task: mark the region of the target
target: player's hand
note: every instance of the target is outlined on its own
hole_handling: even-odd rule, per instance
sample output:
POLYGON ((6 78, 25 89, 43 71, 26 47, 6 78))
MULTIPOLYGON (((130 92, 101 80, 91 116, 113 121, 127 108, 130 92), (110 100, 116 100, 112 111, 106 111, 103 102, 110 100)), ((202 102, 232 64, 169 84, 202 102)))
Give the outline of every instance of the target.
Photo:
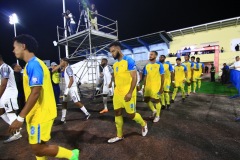
POLYGON ((23 124, 23 122, 20 122, 16 119, 9 127, 8 131, 10 132, 8 133, 14 134, 18 131, 19 131, 23 124))
POLYGON ((108 88, 112 88, 112 84, 111 82, 108 86, 108 88))
POLYGON ((191 83, 193 80, 193 78, 191 78, 191 83))
POLYGON ((67 88, 66 90, 65 88, 64 95, 66 98, 69 92, 69 88, 67 88))
POLYGON ((125 102, 129 102, 130 101, 132 97, 132 93, 127 93, 125 97, 124 98, 125 102))
POLYGON ((160 96, 163 92, 163 89, 160 89, 159 92, 160 96))

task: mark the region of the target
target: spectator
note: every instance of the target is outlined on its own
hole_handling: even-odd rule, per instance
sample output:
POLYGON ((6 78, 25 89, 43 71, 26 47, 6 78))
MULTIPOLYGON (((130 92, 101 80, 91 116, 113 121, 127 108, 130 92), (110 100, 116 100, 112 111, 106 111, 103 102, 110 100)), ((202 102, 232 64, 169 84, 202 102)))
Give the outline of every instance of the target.
POLYGON ((221 53, 223 53, 224 52, 224 48, 222 47, 221 49, 221 53))
POLYGON ((235 48, 236 51, 239 51, 239 45, 237 44, 235 48))
POLYGON ((229 79, 229 66, 225 65, 227 64, 225 63, 224 62, 222 70, 222 74, 221 78, 222 84, 227 84, 227 83, 229 79))
POLYGON ((92 28, 94 29, 95 27, 95 30, 98 30, 97 16, 98 12, 95 6, 95 4, 92 4, 91 7, 91 20, 92 28))
POLYGON ((51 63, 51 68, 49 69, 50 71, 52 84, 54 92, 55 100, 57 105, 61 105, 60 102, 60 85, 59 87, 60 81, 60 72, 62 71, 58 70, 54 72, 51 71, 58 65, 54 62, 51 63))
POLYGON ((18 91, 18 97, 17 99, 19 107, 19 110, 17 111, 17 115, 20 113, 23 108, 25 104, 25 98, 23 86, 23 76, 21 72, 22 71, 22 67, 19 65, 15 63, 16 64, 12 64, 12 66, 11 66, 14 71, 14 74, 17 87, 18 91))
POLYGON ((207 66, 205 66, 205 73, 209 73, 209 67, 207 66))
POLYGON ((232 65, 231 64, 230 68, 234 68, 236 70, 240 71, 240 63, 239 56, 236 56, 235 60, 236 58, 236 62, 232 65))
POLYGON ((215 82, 215 69, 214 64, 211 64, 210 73, 211 71, 211 82, 215 82))

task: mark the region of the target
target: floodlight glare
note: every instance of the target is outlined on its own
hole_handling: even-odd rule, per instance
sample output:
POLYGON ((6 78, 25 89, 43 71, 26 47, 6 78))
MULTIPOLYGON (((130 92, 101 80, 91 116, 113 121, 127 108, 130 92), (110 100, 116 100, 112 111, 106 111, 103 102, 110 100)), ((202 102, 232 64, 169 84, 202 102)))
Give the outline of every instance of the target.
POLYGON ((18 17, 17 14, 13 13, 13 14, 9 16, 9 23, 13 25, 19 23, 18 17))

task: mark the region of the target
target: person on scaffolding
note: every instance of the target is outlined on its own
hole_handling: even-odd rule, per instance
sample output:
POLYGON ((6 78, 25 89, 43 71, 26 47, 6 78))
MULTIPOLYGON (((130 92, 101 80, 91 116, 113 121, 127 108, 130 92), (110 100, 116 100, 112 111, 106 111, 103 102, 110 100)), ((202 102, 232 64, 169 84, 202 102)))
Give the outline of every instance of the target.
POLYGON ((90 19, 91 17, 91 22, 92 28, 98 31, 99 29, 98 30, 97 16, 98 12, 95 6, 95 4, 91 4, 91 15, 90 19))
POLYGON ((76 33, 76 22, 75 22, 73 14, 68 10, 65 12, 67 13, 63 13, 63 16, 66 18, 67 22, 67 27, 69 31, 70 35, 72 35, 76 33))

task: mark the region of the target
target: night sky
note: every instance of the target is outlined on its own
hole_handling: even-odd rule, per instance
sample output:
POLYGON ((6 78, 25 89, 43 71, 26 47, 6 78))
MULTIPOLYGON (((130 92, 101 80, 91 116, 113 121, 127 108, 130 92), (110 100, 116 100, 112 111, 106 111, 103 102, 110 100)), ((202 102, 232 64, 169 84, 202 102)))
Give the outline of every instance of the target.
MULTIPOLYGON (((91 2, 96 4, 99 13, 114 20, 118 20, 119 24, 119 39, 122 40, 142 35, 164 30, 169 31, 186 27, 239 16, 240 6, 236 4, 236 1, 231 0, 225 1, 207 0, 209 1, 197 0, 188 1, 180 0, 100 0, 92 0, 91 2)), ((20 20, 20 24, 17 24, 17 35, 25 33, 33 35, 39 41, 39 50, 37 55, 41 60, 49 59, 52 61, 58 61, 58 52, 57 48, 53 46, 53 41, 57 40, 56 25, 63 26, 63 20, 61 15, 62 11, 62 0, 0 0, 0 53, 4 58, 6 63, 11 64, 15 62, 15 57, 12 51, 12 40, 14 36, 13 26, 9 24, 9 14, 16 12, 20 20)), ((77 21, 79 16, 77 0, 66 0, 66 9, 68 9, 75 15, 77 21)))

